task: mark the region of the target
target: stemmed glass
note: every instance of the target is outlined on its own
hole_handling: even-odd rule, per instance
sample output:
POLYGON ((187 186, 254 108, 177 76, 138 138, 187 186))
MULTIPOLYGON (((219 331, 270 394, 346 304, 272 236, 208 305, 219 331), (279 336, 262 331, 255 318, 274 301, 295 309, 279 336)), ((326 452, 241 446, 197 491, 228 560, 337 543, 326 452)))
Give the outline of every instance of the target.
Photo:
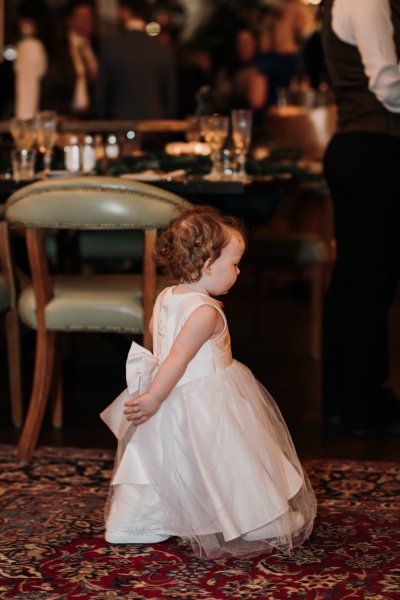
POLYGON ((56 136, 57 116, 55 111, 42 111, 37 114, 38 129, 37 138, 39 150, 43 155, 44 168, 43 174, 49 176, 54 145, 56 136))
POLYGON ((211 153, 210 157, 212 162, 212 168, 210 173, 207 177, 210 179, 218 179, 222 177, 222 173, 221 150, 228 134, 229 124, 229 118, 224 116, 216 115, 210 115, 200 117, 200 130, 205 142, 211 147, 211 153))
POLYGON ((238 167, 237 178, 246 179, 246 172, 245 167, 251 140, 252 130, 252 111, 249 109, 235 109, 231 111, 232 135, 235 147, 235 151, 238 157, 238 167))
POLYGON ((37 139, 38 124, 37 119, 21 119, 16 117, 9 120, 9 124, 10 132, 13 138, 17 150, 32 150, 36 143, 37 139))

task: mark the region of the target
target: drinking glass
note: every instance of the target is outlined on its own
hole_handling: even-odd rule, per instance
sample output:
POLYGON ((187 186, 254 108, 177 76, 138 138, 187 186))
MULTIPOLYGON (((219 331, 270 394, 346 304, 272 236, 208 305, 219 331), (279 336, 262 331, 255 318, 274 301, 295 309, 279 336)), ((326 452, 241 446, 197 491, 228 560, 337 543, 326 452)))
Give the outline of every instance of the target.
POLYGON ((32 119, 21 119, 17 117, 10 119, 9 125, 10 131, 17 150, 32 150, 36 143, 37 139, 38 123, 36 118, 32 119))
POLYGON ((38 129, 37 138, 39 151, 43 154, 44 168, 44 174, 47 175, 50 173, 51 162, 56 135, 57 116, 55 111, 42 111, 37 114, 38 129))
POLYGON ((36 150, 23 148, 21 149, 13 149, 11 153, 11 159, 13 175, 14 182, 26 181, 33 180, 35 168, 36 150))
POLYGON ((212 168, 208 178, 213 179, 217 179, 222 178, 223 173, 222 173, 221 150, 228 134, 229 122, 228 117, 217 115, 210 115, 200 117, 200 130, 205 142, 211 147, 211 154, 212 168))
POLYGON ((252 110, 248 109, 235 109, 231 111, 232 135, 235 147, 235 151, 238 157, 238 168, 237 177, 242 179, 246 178, 246 172, 245 167, 251 140, 252 130, 252 110))

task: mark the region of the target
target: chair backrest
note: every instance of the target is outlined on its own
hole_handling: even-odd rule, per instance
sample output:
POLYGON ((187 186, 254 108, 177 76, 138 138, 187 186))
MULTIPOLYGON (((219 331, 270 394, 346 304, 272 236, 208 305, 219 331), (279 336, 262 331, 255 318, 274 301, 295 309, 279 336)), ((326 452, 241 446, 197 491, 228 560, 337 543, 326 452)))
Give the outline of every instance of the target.
POLYGON ((322 158, 326 147, 336 128, 336 122, 337 118, 336 107, 334 104, 317 107, 307 107, 294 105, 282 106, 275 106, 270 108, 267 113, 266 127, 274 142, 283 145, 293 145, 301 147, 304 158, 319 160, 322 158))
POLYGON ((52 179, 35 183, 22 188, 11 195, 6 204, 6 218, 9 223, 26 228, 91 229, 140 229, 147 230, 165 227, 174 214, 185 205, 185 201, 175 194, 141 182, 111 177, 92 176, 52 179))
POLYGON ((180 197, 152 185, 110 177, 92 176, 68 178, 52 179, 32 184, 20 189, 10 196, 6 205, 6 219, 11 226, 26 229, 27 246, 37 307, 37 318, 38 326, 45 327, 44 314, 45 306, 54 295, 53 280, 49 273, 44 238, 46 230, 62 229, 75 230, 142 230, 144 234, 142 277, 143 284, 142 293, 145 332, 150 318, 157 291, 156 270, 152 257, 157 230, 166 227, 171 219, 190 204, 180 197))

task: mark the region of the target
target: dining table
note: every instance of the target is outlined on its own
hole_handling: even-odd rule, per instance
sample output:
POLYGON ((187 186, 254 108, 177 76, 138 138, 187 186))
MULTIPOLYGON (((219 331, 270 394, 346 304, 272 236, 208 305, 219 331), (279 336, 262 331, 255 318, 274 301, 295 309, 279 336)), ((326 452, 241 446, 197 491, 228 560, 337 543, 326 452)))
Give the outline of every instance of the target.
MULTIPOLYGON (((219 179, 209 178, 210 162, 208 156, 170 156, 165 151, 143 153, 133 156, 120 156, 114 159, 103 158, 96 163, 94 174, 136 179, 170 191, 196 204, 210 204, 216 206, 223 212, 236 215, 249 222, 267 222, 270 218, 282 197, 293 192, 298 184, 308 178, 315 179, 315 175, 301 164, 301 155, 297 147, 271 147, 262 159, 249 158, 247 166, 248 173, 244 178, 223 176, 219 179)), ((4 204, 9 196, 16 190, 32 181, 17 182, 12 179, 11 166, 5 162, 0 171, 0 205, 4 204)), ((83 173, 70 173, 65 170, 63 149, 55 150, 52 168, 46 177, 72 177, 83 173)), ((33 181, 45 177, 38 164, 38 170, 33 181)))

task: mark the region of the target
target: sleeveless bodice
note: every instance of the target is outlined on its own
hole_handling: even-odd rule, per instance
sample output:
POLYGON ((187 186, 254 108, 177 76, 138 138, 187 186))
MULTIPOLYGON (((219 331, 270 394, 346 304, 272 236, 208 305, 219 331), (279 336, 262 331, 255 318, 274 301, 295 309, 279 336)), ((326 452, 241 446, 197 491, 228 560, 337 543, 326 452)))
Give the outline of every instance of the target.
POLYGON ((154 312, 153 331, 153 352, 159 364, 165 360, 177 336, 189 317, 195 310, 204 305, 211 305, 220 313, 224 324, 222 332, 204 343, 194 358, 190 362, 184 374, 177 385, 180 385, 216 372, 228 366, 232 363, 230 336, 225 316, 218 301, 203 293, 193 292, 182 294, 174 294, 175 286, 169 288, 158 297, 154 312))

